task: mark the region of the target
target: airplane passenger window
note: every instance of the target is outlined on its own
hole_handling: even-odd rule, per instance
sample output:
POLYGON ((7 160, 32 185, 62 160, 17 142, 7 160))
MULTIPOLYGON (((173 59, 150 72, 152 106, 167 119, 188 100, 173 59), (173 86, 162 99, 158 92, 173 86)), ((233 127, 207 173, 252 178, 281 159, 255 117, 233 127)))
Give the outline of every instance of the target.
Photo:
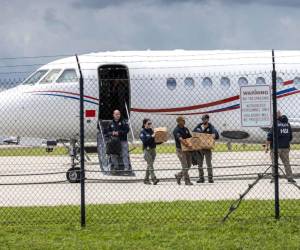
POLYGON ((42 84, 46 83, 50 83, 54 81, 57 77, 59 74, 61 70, 62 69, 52 69, 54 70, 50 70, 50 72, 42 79, 40 83, 42 84))
POLYGON ((228 89, 230 86, 230 79, 227 77, 222 77, 220 83, 222 87, 228 89))
POLYGON ((167 85, 168 89, 173 90, 175 89, 177 84, 175 79, 173 78, 168 78, 167 81, 167 85))
POLYGON ((282 77, 277 77, 276 79, 276 83, 280 85, 284 85, 283 84, 284 81, 282 77))
POLYGON ((191 88, 195 87, 194 86, 194 79, 192 77, 188 77, 186 78, 185 78, 184 82, 186 87, 191 88))
POLYGON ((240 77, 238 81, 238 83, 240 86, 244 86, 248 84, 248 81, 246 77, 240 77))
POLYGON ((58 83, 67 82, 77 82, 78 80, 77 76, 76 71, 75 69, 66 69, 61 75, 56 82, 58 83))
POLYGON ((209 77, 205 77, 202 81, 203 88, 204 87, 212 87, 212 83, 213 84, 211 79, 209 77))
POLYGON ((262 77, 258 77, 256 80, 256 84, 258 85, 262 85, 266 84, 266 82, 264 78, 262 77))
POLYGON ((24 85, 29 84, 34 84, 36 83, 46 74, 48 70, 40 70, 38 71, 31 76, 23 83, 24 85))
POLYGON ((296 77, 294 80, 294 84, 297 89, 300 89, 300 77, 296 77))

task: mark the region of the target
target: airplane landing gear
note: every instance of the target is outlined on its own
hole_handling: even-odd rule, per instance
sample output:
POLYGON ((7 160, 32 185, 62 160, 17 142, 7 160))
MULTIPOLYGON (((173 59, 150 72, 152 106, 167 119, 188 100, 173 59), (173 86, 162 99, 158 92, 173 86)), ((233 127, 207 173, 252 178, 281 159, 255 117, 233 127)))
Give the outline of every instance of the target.
POLYGON ((73 167, 75 168, 71 168, 67 171, 66 176, 67 180, 71 183, 79 183, 80 181, 80 168, 78 167, 73 167))
POLYGON ((69 154, 69 155, 71 158, 71 168, 66 172, 66 176, 67 180, 71 183, 79 183, 81 178, 80 167, 77 166, 80 164, 80 159, 79 155, 80 151, 80 148, 77 141, 75 140, 71 140, 70 142, 70 146, 64 145, 68 150, 69 154))

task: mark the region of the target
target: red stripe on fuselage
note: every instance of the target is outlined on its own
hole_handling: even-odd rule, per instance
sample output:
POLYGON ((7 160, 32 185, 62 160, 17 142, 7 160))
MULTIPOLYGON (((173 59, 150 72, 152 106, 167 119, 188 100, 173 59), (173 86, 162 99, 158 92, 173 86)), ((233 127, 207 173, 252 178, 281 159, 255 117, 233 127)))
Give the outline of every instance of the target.
POLYGON ((292 84, 294 81, 295 80, 289 80, 282 83, 283 86, 284 84, 284 86, 292 84))
POLYGON ((170 116, 174 115, 176 116, 177 115, 198 115, 212 113, 216 113, 229 111, 238 109, 241 107, 239 106, 235 107, 232 107, 221 109, 209 111, 200 112, 190 113, 181 113, 165 114, 170 116))
POLYGON ((210 107, 218 105, 223 104, 234 101, 239 99, 239 95, 216 101, 208 103, 196 105, 194 106, 189 106, 176 108, 172 108, 154 109, 148 109, 136 108, 132 108, 131 111, 136 112, 158 113, 173 112, 178 112, 183 111, 194 110, 202 108, 210 107))

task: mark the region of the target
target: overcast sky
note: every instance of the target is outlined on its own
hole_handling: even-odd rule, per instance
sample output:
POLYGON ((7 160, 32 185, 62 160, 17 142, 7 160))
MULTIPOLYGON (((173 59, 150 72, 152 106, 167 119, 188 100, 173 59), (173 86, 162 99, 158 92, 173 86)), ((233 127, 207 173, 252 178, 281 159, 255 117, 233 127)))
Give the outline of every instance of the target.
POLYGON ((300 1, 296 0, 181 0, 55 0, 48 1, 39 0, 0 0, 0 57, 31 56, 69 54, 111 50, 176 49, 266 49, 299 49, 300 35, 300 1))

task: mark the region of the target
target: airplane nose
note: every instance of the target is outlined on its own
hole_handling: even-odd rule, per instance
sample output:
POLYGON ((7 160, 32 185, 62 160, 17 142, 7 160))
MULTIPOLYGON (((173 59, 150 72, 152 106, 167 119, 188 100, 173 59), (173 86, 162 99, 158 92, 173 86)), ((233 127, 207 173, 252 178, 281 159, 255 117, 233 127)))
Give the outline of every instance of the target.
POLYGON ((7 90, 0 92, 0 136, 18 136, 20 129, 22 126, 22 95, 20 91, 19 92, 17 88, 12 88, 14 89, 7 90))

